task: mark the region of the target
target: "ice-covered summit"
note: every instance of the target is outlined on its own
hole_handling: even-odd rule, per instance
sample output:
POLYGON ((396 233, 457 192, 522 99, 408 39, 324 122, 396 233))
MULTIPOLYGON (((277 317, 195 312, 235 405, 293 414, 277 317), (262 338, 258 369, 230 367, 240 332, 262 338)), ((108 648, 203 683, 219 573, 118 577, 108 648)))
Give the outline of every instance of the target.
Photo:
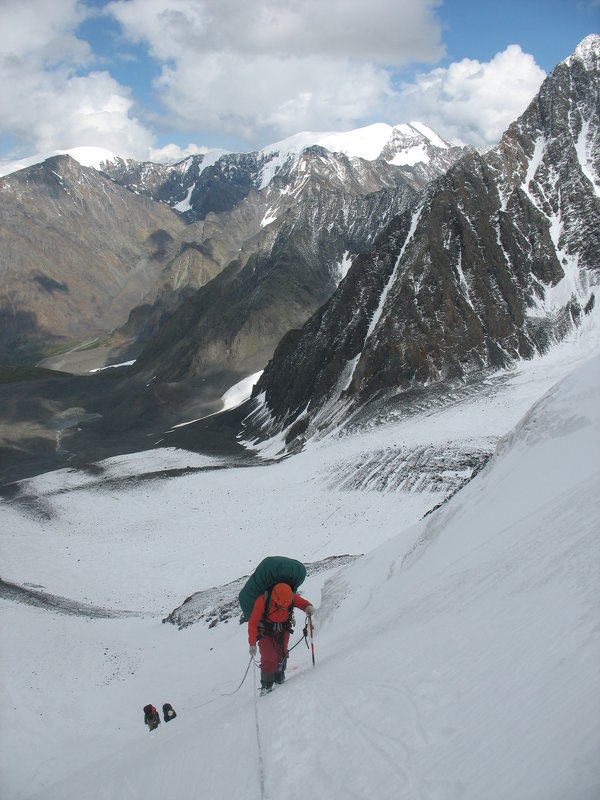
POLYGON ((436 147, 446 149, 450 146, 427 126, 422 123, 414 121, 393 126, 385 123, 377 123, 345 132, 302 132, 267 146, 260 151, 265 154, 278 152, 282 155, 298 154, 307 148, 316 145, 335 153, 342 153, 349 157, 373 161, 380 157, 385 148, 394 138, 403 137, 410 139, 423 137, 436 147))
POLYGON ((312 146, 319 146, 335 155, 341 155, 351 159, 360 159, 367 162, 384 161, 391 165, 401 167, 413 167, 417 165, 427 165, 440 158, 444 159, 452 147, 426 125, 420 122, 414 121, 393 126, 385 123, 377 123, 345 132, 302 132, 267 146, 258 152, 263 162, 261 188, 266 187, 284 164, 301 158, 303 152, 312 146))
POLYGON ((600 58, 600 35, 596 34, 591 34, 580 42, 571 56, 566 59, 566 63, 571 66, 574 60, 581 61, 587 70, 596 69, 600 58))

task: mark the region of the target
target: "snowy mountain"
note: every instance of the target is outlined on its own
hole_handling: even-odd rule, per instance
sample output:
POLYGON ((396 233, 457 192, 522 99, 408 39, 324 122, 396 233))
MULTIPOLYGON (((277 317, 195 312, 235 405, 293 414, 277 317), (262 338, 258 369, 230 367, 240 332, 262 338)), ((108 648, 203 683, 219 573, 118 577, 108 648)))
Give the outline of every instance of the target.
MULTIPOLYGON (((113 375, 86 383, 39 374, 40 380, 0 385, 0 429, 4 431, 0 480, 9 480, 66 463, 67 459, 95 459, 153 444, 174 424, 218 411, 222 393, 242 378, 262 370, 280 339, 290 327, 298 327, 332 294, 356 254, 369 250, 379 232, 415 195, 410 183, 426 183, 431 172, 446 168, 458 154, 438 141, 439 159, 432 155, 419 174, 388 163, 383 157, 369 160, 337 154, 316 145, 289 154, 277 169, 273 166, 284 146, 267 148, 268 153, 217 158, 212 174, 209 154, 173 166, 142 164, 97 154, 104 172, 81 166, 69 156, 59 156, 6 176, 0 182, 3 200, 0 233, 5 246, 0 301, 4 363, 27 362, 77 374, 138 359, 136 376, 113 375), (194 170, 205 167, 207 205, 247 184, 251 164, 256 185, 230 211, 211 212, 195 223, 152 198, 164 191, 166 200, 173 199, 170 187, 177 186, 177 198, 189 195, 194 170), (256 165, 270 162, 270 177, 256 165), (112 180, 120 170, 126 187, 112 180)), ((417 135, 412 128, 404 133, 413 144, 417 135)), ((362 132, 362 155, 376 155, 366 151, 362 132)))
POLYGON ((251 153, 232 153, 217 149, 191 156, 175 164, 147 162, 125 159, 105 149, 96 147, 79 147, 36 155, 0 166, 0 175, 7 175, 38 164, 58 155, 68 155, 83 165, 104 172, 116 183, 136 193, 167 204, 183 215, 188 222, 204 219, 209 212, 220 213, 231 210, 253 190, 257 191, 268 186, 276 175, 283 173, 311 147, 318 146, 333 154, 339 154, 351 159, 370 161, 380 160, 386 164, 402 168, 403 179, 415 188, 422 188, 428 180, 446 170, 463 150, 446 142, 423 123, 413 122, 393 126, 381 123, 345 132, 302 132, 251 153))
MULTIPOLYGON (((267 167, 262 172, 262 186, 267 185, 273 177, 291 157, 297 157, 305 150, 315 146, 321 147, 332 153, 342 154, 351 159, 359 159, 369 161, 381 160, 395 166, 419 167, 420 170, 427 171, 427 165, 437 166, 431 175, 436 176, 447 169, 460 152, 462 148, 453 147, 423 123, 413 122, 394 126, 378 123, 348 132, 312 133, 304 132, 273 144, 260 151, 263 157, 269 159, 267 167)), ((422 187, 424 183, 418 179, 414 182, 422 187)), ((411 174, 407 170, 406 177, 411 174)), ((425 182, 431 179, 429 175, 425 182)))
POLYGON ((416 124, 393 127, 380 125, 345 134, 301 134, 252 154, 225 155, 202 173, 189 197, 188 218, 201 218, 188 231, 190 242, 164 273, 155 306, 134 311, 134 328, 141 340, 149 340, 135 367, 165 380, 195 379, 214 369, 228 369, 242 376, 261 369, 271 356, 276 344, 290 328, 299 326, 332 294, 356 254, 368 251, 386 224, 408 204, 414 193, 448 168, 463 151, 449 146, 423 125, 416 124), (197 265, 204 263, 220 273, 210 284, 191 279, 190 254, 197 265), (181 275, 186 277, 182 293, 181 275))
POLYGON ((545 352, 596 309, 596 297, 600 274, 600 135, 597 112, 600 36, 591 36, 564 62, 557 66, 523 115, 507 130, 498 146, 486 154, 468 153, 423 192, 409 209, 394 219, 369 253, 359 257, 332 298, 298 331, 292 331, 283 339, 255 390, 255 409, 248 421, 248 438, 278 436, 294 449, 308 437, 350 418, 371 400, 399 407, 420 387, 451 386, 473 379, 480 371, 508 367, 521 359, 545 352))
POLYGON ((394 178, 388 178, 387 185, 407 183, 414 188, 421 188, 430 180, 445 171, 461 152, 463 148, 453 147, 421 122, 393 126, 381 123, 346 132, 303 132, 251 153, 227 153, 215 150, 203 155, 192 156, 175 165, 145 163, 114 158, 105 160, 100 167, 114 180, 121 185, 166 203, 184 215, 188 221, 203 220, 211 211, 218 214, 232 210, 254 190, 259 191, 269 186, 276 176, 285 177, 306 150, 318 146, 333 155, 341 155, 353 160, 381 162, 381 168, 394 167, 387 170, 394 178))
MULTIPOLYGON (((159 295, 157 303, 148 312, 143 335, 151 335, 137 361, 136 369, 165 380, 197 379, 211 369, 226 368, 242 376, 262 369, 285 332, 301 325, 333 293, 355 255, 369 249, 386 224, 413 199, 414 193, 409 186, 384 188, 387 179, 375 169, 357 168, 344 156, 334 156, 319 148, 311 148, 290 166, 284 178, 280 173, 262 192, 250 194, 225 220, 208 218, 204 227, 214 232, 202 247, 207 258, 224 251, 230 254, 231 261, 211 282, 188 294, 174 311, 169 304, 169 287, 159 295), (237 253, 233 253, 232 232, 238 244, 241 235, 247 235, 237 253)), ((176 258, 164 276, 180 275, 180 258, 176 258)))
MULTIPOLYGON (((303 204, 307 181, 331 196, 330 207, 342 203, 336 192, 352 198, 386 189, 420 188, 454 162, 461 151, 450 147, 422 124, 393 127, 383 125, 344 134, 303 134, 251 154, 225 154, 221 150, 190 157, 175 165, 136 162, 98 148, 76 148, 51 157, 37 156, 12 167, 23 167, 0 180, 3 212, 0 221, 0 234, 5 241, 0 312, 4 321, 2 359, 11 361, 42 357, 41 345, 79 345, 95 336, 101 340, 130 320, 117 342, 127 343, 136 356, 142 346, 130 343, 137 335, 146 340, 189 294, 205 285, 233 261, 243 266, 253 253, 268 258, 274 238, 273 224, 283 225, 287 213, 303 204), (139 247, 145 233, 129 222, 138 218, 140 209, 149 209, 147 228, 152 242, 148 253, 139 247), (311 148, 318 140, 340 152, 321 148, 322 159, 310 157, 311 148), (169 204, 187 227, 170 218, 164 206, 169 204), (81 264, 90 264, 92 278, 82 279, 81 264), (115 270, 117 278, 109 286, 102 276, 115 270), (270 225, 266 238, 262 230, 270 225)), ((361 234, 348 230, 343 251, 332 242, 322 274, 312 282, 308 304, 288 288, 297 311, 291 314, 290 324, 300 325, 332 292, 347 261, 371 242, 379 229, 361 234)), ((268 332, 258 346, 264 363, 289 325, 259 322, 268 332)), ((315 231, 335 221, 315 218, 316 210, 304 210, 315 231)), ((61 358, 50 366, 78 371, 77 364, 61 358)), ((322 257, 313 241, 308 258, 316 263, 322 257)), ((402 207, 402 202, 391 201, 387 216, 402 207)), ((220 338, 234 339, 238 332, 232 328, 220 338)), ((252 373, 258 364, 244 366, 252 373)), ((242 360, 233 356, 236 368, 242 360)))
POLYGON ((172 449, 109 460, 88 471, 62 470, 21 483, 0 498, 2 567, 0 628, 3 644, 3 712, 0 716, 0 767, 2 795, 13 800, 81 798, 88 800, 209 797, 363 798, 442 797, 447 800, 568 798, 590 800, 600 785, 597 753, 600 742, 598 610, 599 606, 597 518, 600 512, 597 455, 600 442, 600 368, 597 330, 587 317, 579 336, 571 335, 547 356, 527 362, 462 402, 448 402, 362 433, 312 444, 295 457, 259 469, 172 449), (213 589, 216 603, 235 602, 235 590, 228 585, 248 575, 263 556, 279 551, 312 563, 343 553, 366 555, 341 568, 311 572, 301 591, 317 605, 314 670, 304 643, 291 652, 287 684, 258 699, 255 668, 241 684, 248 660, 246 629, 215 614, 182 630, 161 621, 191 593, 213 589), (445 441, 447 451, 476 442, 495 452, 486 467, 440 508, 420 519, 445 496, 434 481, 422 487, 389 483, 350 483, 351 466, 371 461, 370 474, 386 473, 386 448, 407 449, 445 441), (171 702, 179 716, 150 734, 143 725, 143 705, 171 702), (282 741, 281 719, 291 731, 282 741))
POLYGON ((228 369, 243 377, 263 368, 281 337, 291 328, 300 326, 333 292, 354 256, 369 249, 385 224, 408 204, 410 195, 444 172, 463 151, 449 146, 421 123, 396 126, 377 125, 344 134, 300 134, 251 154, 226 154, 208 167, 195 156, 185 162, 185 169, 161 185, 109 171, 112 178, 140 192, 151 188, 151 196, 171 204, 192 222, 177 256, 163 273, 154 305, 134 309, 128 331, 147 345, 137 365, 163 380, 195 379, 209 371, 228 369))

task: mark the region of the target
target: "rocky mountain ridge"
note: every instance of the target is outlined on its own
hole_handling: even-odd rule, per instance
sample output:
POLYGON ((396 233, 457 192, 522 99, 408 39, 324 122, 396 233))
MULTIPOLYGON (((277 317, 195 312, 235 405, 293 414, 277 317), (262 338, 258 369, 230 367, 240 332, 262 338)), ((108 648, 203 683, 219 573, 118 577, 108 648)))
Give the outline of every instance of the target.
MULTIPOLYGON (((205 371, 224 365, 244 375, 262 369, 282 336, 292 327, 302 324, 334 291, 354 255, 369 248, 377 234, 392 216, 407 205, 416 193, 407 186, 367 191, 385 180, 376 167, 359 170, 344 156, 334 155, 318 148, 311 148, 260 192, 253 192, 229 215, 230 219, 243 217, 247 227, 229 223, 203 240, 205 258, 223 246, 231 230, 250 233, 236 254, 230 246, 231 261, 212 281, 186 297, 184 302, 169 314, 167 290, 167 314, 161 299, 149 313, 151 336, 136 365, 137 370, 149 369, 163 381, 199 377, 205 371), (158 321, 151 320, 158 310, 158 321)), ((205 229, 214 221, 206 219, 205 229)), ((179 258, 172 266, 179 266, 179 258)))
POLYGON ((381 158, 364 159, 337 153, 319 145, 299 148, 299 152, 271 151, 242 157, 224 157, 217 162, 220 173, 237 176, 229 185, 241 186, 240 174, 245 175, 244 191, 254 181, 246 196, 229 211, 207 214, 204 219, 190 225, 187 234, 201 246, 189 243, 163 274, 164 282, 152 307, 135 311, 134 325, 146 345, 135 366, 163 380, 196 379, 222 367, 245 376, 263 368, 283 334, 292 327, 302 324, 333 292, 354 256, 368 249, 387 220, 404 208, 418 187, 426 185, 431 175, 445 170, 463 152, 438 139, 433 141, 412 127, 401 135, 396 129, 381 158), (201 263, 214 271, 214 279, 204 285, 189 275, 201 263), (411 164, 391 164, 392 155, 411 164), (185 274, 185 287, 181 287, 180 274, 185 274), (188 262, 191 254, 196 267, 188 262))
MULTIPOLYGON (((116 342, 148 339, 179 304, 232 263, 244 265, 252 255, 269 253, 277 226, 283 227, 288 213, 303 203, 303 188, 309 180, 323 194, 341 193, 352 197, 405 186, 420 186, 455 160, 459 152, 421 126, 428 135, 406 125, 402 136, 395 128, 385 132, 385 152, 381 158, 359 159, 317 147, 290 147, 289 141, 256 153, 194 156, 174 165, 161 165, 107 157, 97 169, 81 166, 66 155, 56 156, 1 178, 2 208, 0 223, 3 259, 0 310, 4 345, 1 358, 10 361, 31 359, 49 344, 80 344, 83 338, 102 337, 131 318, 116 342), (142 214, 147 214, 146 232, 138 229, 142 214), (89 274, 81 267, 89 264, 89 274)), ((330 264, 323 274, 324 285, 316 287, 317 303, 323 302, 335 288, 330 264)), ((291 314, 292 324, 300 324, 316 307, 312 299, 302 315, 291 314)), ((271 339, 262 352, 269 356, 276 342, 271 339)), ((277 324, 274 337, 288 329, 277 324)), ((83 160, 93 158, 84 148, 83 160)), ((137 355, 142 344, 131 346, 137 355)))
POLYGON ((0 179, 0 361, 27 361, 40 355, 48 346, 94 339, 126 319, 128 312, 151 287, 174 254, 174 244, 186 225, 171 209, 120 187, 97 170, 82 166, 69 156, 63 154, 0 179))
POLYGON ((320 148, 330 154, 345 156, 358 166, 358 162, 378 162, 378 174, 386 176, 383 183, 371 187, 370 192, 386 186, 407 184, 418 190, 447 169, 461 153, 464 148, 454 147, 421 123, 405 123, 394 127, 377 124, 343 134, 299 134, 255 152, 193 155, 176 164, 155 164, 115 158, 101 163, 100 168, 118 184, 167 204, 184 215, 188 222, 204 220, 210 212, 218 214, 230 211, 253 191, 260 191, 273 183, 277 177, 280 183, 287 181, 297 162, 301 162, 303 153, 313 147, 320 148))
POLYGON ((400 399, 409 389, 468 380, 483 370, 496 369, 545 351, 594 311, 600 276, 600 149, 598 103, 600 36, 588 37, 570 58, 556 67, 523 115, 507 130, 498 146, 486 154, 469 152, 418 196, 411 208, 396 216, 370 252, 357 258, 336 293, 301 329, 286 334, 254 391, 254 410, 246 422, 248 440, 278 436, 285 442, 284 449, 300 447, 305 439, 347 419, 368 402, 388 395, 400 399))

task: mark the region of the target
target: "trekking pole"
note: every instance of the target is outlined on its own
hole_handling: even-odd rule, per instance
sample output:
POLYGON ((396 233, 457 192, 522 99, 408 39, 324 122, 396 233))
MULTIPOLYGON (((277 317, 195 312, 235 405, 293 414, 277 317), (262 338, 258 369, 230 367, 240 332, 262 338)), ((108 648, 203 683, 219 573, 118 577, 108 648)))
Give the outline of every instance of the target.
POLYGON ((311 643, 312 659, 313 669, 315 666, 314 643, 312 616, 308 616, 309 620, 310 633, 311 643))

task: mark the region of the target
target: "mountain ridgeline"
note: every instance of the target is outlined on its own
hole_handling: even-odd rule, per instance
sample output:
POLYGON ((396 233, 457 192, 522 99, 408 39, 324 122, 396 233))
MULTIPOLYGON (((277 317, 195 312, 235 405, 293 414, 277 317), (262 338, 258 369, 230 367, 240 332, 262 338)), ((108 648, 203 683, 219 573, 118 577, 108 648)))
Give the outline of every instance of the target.
MULTIPOLYGON (((212 211, 187 231, 201 241, 205 257, 221 252, 221 269, 211 282, 182 297, 172 304, 174 284, 160 294, 153 306, 139 314, 138 333, 145 346, 137 361, 136 369, 164 380, 197 379, 222 367, 242 376, 263 369, 284 333, 303 324, 334 292, 354 256, 370 250, 375 239, 391 219, 410 205, 417 193, 434 176, 442 174, 463 152, 442 142, 431 143, 417 128, 402 132, 393 129, 391 138, 378 158, 370 160, 335 153, 316 144, 297 153, 274 152, 221 158, 217 165, 207 169, 211 182, 205 201, 216 186, 224 187, 231 176, 240 191, 247 192, 240 204, 218 214, 212 211), (404 164, 398 154, 419 150, 422 161, 404 164)), ((198 186, 188 193, 192 207, 198 186)), ((201 217, 205 208, 196 206, 192 213, 201 217)), ((172 263, 171 275, 179 269, 179 258, 172 263)))
POLYGON ((462 154, 420 124, 382 127, 384 139, 377 157, 359 158, 316 145, 295 148, 284 142, 254 153, 191 157, 176 165, 141 163, 116 157, 102 162, 99 169, 84 167, 65 154, 1 178, 0 239, 4 245, 0 263, 2 342, 1 360, 9 362, 44 356, 43 346, 74 346, 94 336, 107 336, 116 331, 136 357, 148 345, 138 364, 164 379, 194 379, 224 365, 243 374, 263 367, 284 332, 301 324, 331 295, 352 257, 368 249, 386 221, 407 206, 414 194, 447 169, 462 154))
POLYGON ((392 396, 401 402, 402 394, 413 388, 465 381, 485 370, 494 370, 547 351, 592 312, 596 303, 600 276, 600 133, 599 129, 600 37, 591 35, 581 43, 573 55, 555 68, 522 116, 508 128, 497 147, 485 154, 469 151, 417 197, 410 207, 395 217, 376 241, 372 250, 358 257, 334 295, 299 329, 285 335, 253 392, 253 409, 245 424, 247 440, 283 436, 288 449, 298 448, 306 438, 341 422, 370 401, 392 396))
MULTIPOLYGON (((7 480, 34 470, 59 466, 76 456, 82 462, 159 443, 172 426, 219 411, 221 395, 237 381, 264 370, 247 406, 222 422, 237 451, 240 418, 246 443, 278 437, 281 452, 297 451, 308 438, 392 404, 401 408, 415 393, 464 383, 545 352, 596 312, 600 274, 600 37, 591 35, 551 73, 525 112, 509 127, 496 147, 485 152, 451 146, 423 124, 377 125, 345 134, 301 134, 254 153, 197 155, 171 166, 106 157, 98 168, 86 167, 64 154, 0 178, 0 363, 34 364, 75 373, 135 359, 135 366, 103 376, 54 379, 45 374, 23 386, 14 378, 0 390, 0 429, 7 480), (35 466, 12 469, 25 458, 35 466)), ((168 433, 180 446, 201 447, 191 427, 168 433)))

